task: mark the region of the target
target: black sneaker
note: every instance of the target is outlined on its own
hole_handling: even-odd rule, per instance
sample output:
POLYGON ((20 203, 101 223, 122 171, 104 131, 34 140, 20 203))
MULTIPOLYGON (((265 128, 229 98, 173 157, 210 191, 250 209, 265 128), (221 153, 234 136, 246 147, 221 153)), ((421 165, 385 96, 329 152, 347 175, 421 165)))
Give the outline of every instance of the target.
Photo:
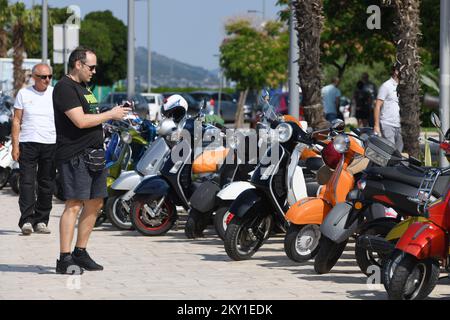
POLYGON ((83 274, 83 268, 78 265, 73 259, 71 255, 68 255, 61 260, 57 260, 56 263, 56 273, 59 274, 64 274, 79 275, 83 274))
POLYGON ((82 253, 75 254, 75 252, 72 253, 72 258, 75 263, 84 269, 88 271, 99 271, 103 270, 103 266, 100 265, 95 262, 89 255, 85 249, 82 253))

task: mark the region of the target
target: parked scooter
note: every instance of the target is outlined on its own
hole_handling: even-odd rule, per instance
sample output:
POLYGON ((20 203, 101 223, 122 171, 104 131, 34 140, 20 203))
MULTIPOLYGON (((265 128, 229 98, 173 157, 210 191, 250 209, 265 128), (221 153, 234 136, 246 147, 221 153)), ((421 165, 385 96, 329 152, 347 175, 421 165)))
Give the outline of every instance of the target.
POLYGON ((204 107, 202 107, 196 118, 186 118, 186 109, 181 108, 185 115, 184 119, 179 122, 177 130, 172 133, 171 141, 178 142, 172 149, 172 152, 166 156, 158 175, 147 176, 139 183, 133 191, 134 195, 131 201, 131 220, 134 227, 143 235, 152 236, 160 235, 164 234, 171 229, 178 217, 176 206, 182 206, 188 211, 190 207, 188 200, 199 185, 192 181, 192 174, 198 174, 213 173, 210 168, 206 167, 206 171, 202 172, 204 166, 197 166, 200 170, 200 172, 193 171, 193 162, 196 157, 195 151, 198 143, 202 143, 201 138, 207 130, 220 130, 215 127, 204 123, 204 107), (199 133, 195 128, 196 122, 200 124, 199 133), (195 134, 201 134, 201 137, 196 137, 195 134))
MULTIPOLYGON (((302 169, 298 165, 302 152, 312 144, 309 135, 299 126, 298 122, 291 121, 281 122, 275 113, 273 107, 266 105, 265 118, 269 121, 272 132, 275 136, 271 141, 270 146, 260 161, 250 180, 253 188, 240 193, 230 206, 224 242, 225 249, 229 257, 235 260, 242 260, 251 258, 269 237, 271 231, 275 226, 285 233, 287 226, 287 222, 285 218, 285 212, 298 198, 316 194, 319 186, 316 182, 309 191, 305 182, 302 169)), ((322 164, 321 158, 311 158, 310 164, 313 170, 317 168, 317 161, 322 164)))
POLYGON ((298 262, 304 262, 314 257, 317 253, 320 247, 319 241, 321 236, 320 227, 325 218, 334 206, 341 202, 345 201, 347 195, 353 188, 355 181, 354 175, 362 171, 367 165, 368 161, 363 157, 364 153, 364 149, 354 137, 343 133, 344 125, 343 121, 337 120, 332 125, 330 129, 330 135, 332 140, 326 144, 321 153, 323 160, 328 168, 334 170, 330 178, 318 196, 314 198, 306 198, 302 199, 292 206, 286 214, 286 218, 290 223, 289 229, 286 235, 284 243, 284 248, 287 255, 291 260, 298 262))
MULTIPOLYGON (((450 240, 449 236, 450 226, 450 167, 442 169, 438 168, 432 168, 424 172, 422 181, 416 195, 409 199, 417 204, 417 211, 424 220, 419 222, 412 223, 396 244, 394 252, 383 266, 382 276, 384 285, 390 299, 401 300, 416 300, 426 298, 433 290, 439 278, 440 261, 448 273, 450 271, 449 246, 450 240), (441 181, 447 182, 446 188, 440 190, 436 189, 441 181)), ((446 155, 450 161, 450 128, 444 136, 447 141, 446 155)), ((440 121, 436 115, 437 124, 440 128, 440 121)))
MULTIPOLYGON (((148 120, 141 120, 137 114, 133 112, 128 115, 124 120, 118 121, 111 121, 103 125, 104 129, 109 136, 106 140, 107 144, 105 152, 105 166, 108 171, 107 182, 107 187, 108 195, 111 195, 111 186, 120 175, 122 171, 131 170, 139 160, 150 142, 154 140, 156 128, 153 123, 148 120)), ((99 226, 108 219, 114 226, 118 226, 116 220, 108 214, 108 209, 106 205, 108 197, 107 197, 96 221, 95 227, 99 226)))
MULTIPOLYGON (((321 233, 320 248, 315 260, 314 268, 316 272, 321 274, 329 272, 341 255, 349 238, 354 235, 377 234, 384 236, 398 223, 403 215, 407 213, 412 203, 407 201, 407 197, 415 193, 416 187, 410 185, 409 179, 413 178, 418 173, 412 169, 414 165, 421 165, 420 161, 410 157, 405 159, 388 140, 374 135, 368 136, 363 134, 362 139, 365 143, 365 156, 372 161, 357 183, 358 188, 348 194, 347 201, 337 204, 326 217, 320 228, 321 233), (396 216, 386 216, 386 206, 390 206, 390 210, 395 210, 396 216)), ((367 251, 363 251, 357 246, 355 250, 355 254, 358 264, 365 274, 371 264, 377 263, 377 259, 367 251)), ((355 128, 355 132, 361 131, 355 128)))
POLYGON ((133 170, 122 171, 117 179, 111 184, 110 189, 109 196, 106 202, 105 209, 110 220, 118 229, 124 230, 128 230, 133 228, 131 221, 130 210, 131 200, 134 195, 134 188, 147 176, 156 175, 164 162, 164 160, 170 151, 170 139, 173 132, 177 127, 174 121, 169 118, 164 118, 156 128, 158 136, 150 145, 138 162, 133 170))
POLYGON ((10 139, 6 139, 6 141, 1 141, 0 139, 0 189, 1 189, 7 184, 13 169, 14 161, 11 154, 12 150, 12 144, 10 139))
POLYGON ((217 174, 213 174, 202 183, 195 191, 190 198, 189 202, 191 207, 185 227, 185 236, 190 239, 203 236, 203 232, 212 219, 214 213, 214 218, 222 217, 229 207, 232 201, 223 201, 216 196, 224 186, 237 181, 248 181, 250 172, 256 167, 257 155, 253 154, 256 158, 250 158, 251 152, 248 144, 251 140, 254 144, 257 140, 257 135, 253 134, 235 133, 230 138, 227 147, 220 150, 214 149, 210 151, 205 151, 194 161, 194 171, 198 171, 195 167, 197 165, 206 165, 212 166, 211 171, 217 171, 217 174), (243 156, 238 148, 242 145, 245 148, 243 156), (224 156, 223 152, 225 152, 225 163, 220 163, 224 156), (219 167, 218 171, 215 167, 219 167))
POLYGON ((11 130, 12 114, 11 109, 13 106, 14 102, 11 97, 2 95, 0 98, 0 190, 8 183, 9 178, 12 171, 12 167, 14 162, 12 158, 11 153, 12 148, 10 134, 11 136, 11 130))

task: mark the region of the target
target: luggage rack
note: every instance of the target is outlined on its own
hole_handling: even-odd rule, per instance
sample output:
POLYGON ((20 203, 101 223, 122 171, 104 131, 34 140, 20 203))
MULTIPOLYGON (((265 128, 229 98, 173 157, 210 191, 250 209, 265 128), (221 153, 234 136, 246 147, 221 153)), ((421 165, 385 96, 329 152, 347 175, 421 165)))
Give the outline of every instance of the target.
POLYGON ((436 182, 443 172, 441 168, 432 168, 427 171, 421 183, 417 192, 416 196, 412 197, 408 197, 408 200, 413 201, 411 202, 417 203, 417 209, 419 213, 423 213, 425 217, 429 218, 428 217, 428 207, 431 202, 432 192, 436 183, 436 182))

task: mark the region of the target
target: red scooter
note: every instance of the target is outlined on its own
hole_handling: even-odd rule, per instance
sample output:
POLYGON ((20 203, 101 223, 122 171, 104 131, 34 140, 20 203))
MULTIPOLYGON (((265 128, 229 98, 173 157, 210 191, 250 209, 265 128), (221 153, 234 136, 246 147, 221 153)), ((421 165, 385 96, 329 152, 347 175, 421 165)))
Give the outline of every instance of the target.
MULTIPOLYGON (((432 168, 425 173, 416 197, 409 199, 416 202, 418 206, 418 212, 426 218, 426 220, 411 224, 407 230, 396 244, 396 250, 383 266, 383 282, 390 299, 413 300, 426 298, 433 290, 439 278, 440 262, 448 273, 450 269, 449 249, 450 239, 450 178, 450 167, 442 168, 432 168), (441 192, 437 192, 434 186, 447 180, 447 188, 441 192)), ((445 142, 440 143, 441 148, 445 150, 448 159, 450 160, 450 128, 445 135, 445 142)))

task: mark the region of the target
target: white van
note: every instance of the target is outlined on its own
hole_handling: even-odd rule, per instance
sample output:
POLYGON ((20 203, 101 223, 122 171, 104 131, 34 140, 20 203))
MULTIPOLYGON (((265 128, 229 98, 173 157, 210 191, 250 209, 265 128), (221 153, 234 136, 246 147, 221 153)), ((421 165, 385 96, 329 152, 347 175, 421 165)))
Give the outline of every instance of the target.
POLYGON ((160 121, 161 119, 161 106, 163 105, 163 101, 164 99, 162 95, 158 93, 141 93, 142 96, 146 99, 148 103, 149 113, 149 120, 154 121, 160 121))

